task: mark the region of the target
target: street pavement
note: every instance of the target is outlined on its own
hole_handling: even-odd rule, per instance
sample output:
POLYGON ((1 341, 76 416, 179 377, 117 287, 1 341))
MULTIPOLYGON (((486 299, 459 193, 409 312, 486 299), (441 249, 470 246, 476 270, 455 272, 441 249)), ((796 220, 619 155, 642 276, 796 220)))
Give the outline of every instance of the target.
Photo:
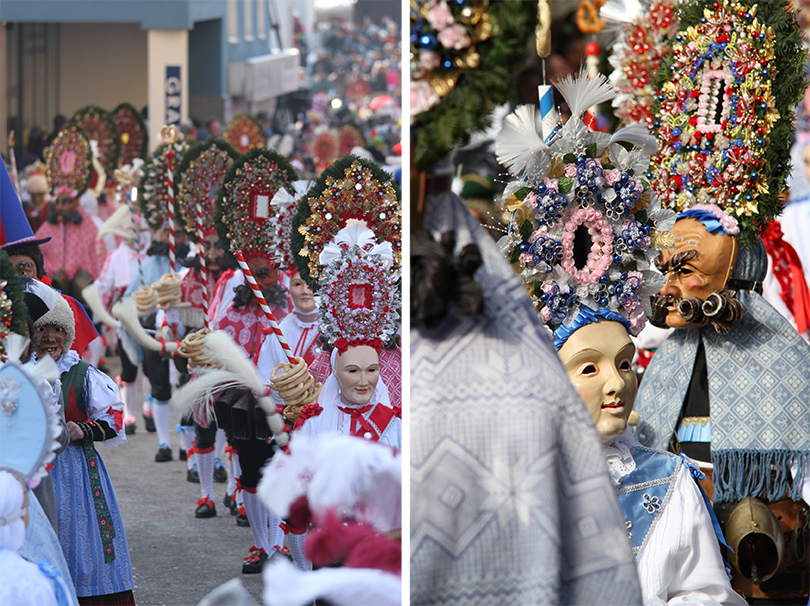
MULTIPOLYGON (((247 556, 253 541, 252 529, 237 527, 236 520, 222 504, 228 484, 214 483, 217 517, 197 520, 194 515, 197 500, 200 496, 200 485, 187 482, 187 463, 178 459, 179 437, 173 431, 181 415, 172 410, 172 461, 158 463, 153 459, 157 449, 157 433, 146 433, 139 404, 137 408, 138 426, 135 434, 128 436, 128 442, 117 447, 98 446, 114 486, 125 528, 135 583, 134 596, 138 606, 175 606, 196 605, 207 593, 233 578, 239 578, 256 601, 261 604, 261 574, 241 575, 242 558, 247 556)), ((120 371, 120 363, 116 357, 107 360, 114 378, 120 371)), ((139 372, 138 382, 138 402, 142 403, 141 376, 139 372)))

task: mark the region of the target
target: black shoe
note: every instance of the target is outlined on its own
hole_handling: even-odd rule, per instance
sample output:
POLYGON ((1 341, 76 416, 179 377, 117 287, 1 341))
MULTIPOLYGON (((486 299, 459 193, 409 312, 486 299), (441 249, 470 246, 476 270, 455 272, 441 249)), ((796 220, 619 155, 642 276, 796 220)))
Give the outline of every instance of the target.
POLYGON ((130 422, 132 423, 126 423, 125 426, 125 433, 126 435, 130 435, 135 434, 136 430, 137 427, 135 422, 130 422))
POLYGON ((214 481, 218 483, 224 483, 228 481, 228 475, 224 465, 218 459, 215 461, 215 465, 213 477, 214 481))
POLYGON ((230 506, 230 513, 233 517, 234 516, 238 515, 238 507, 236 501, 232 499, 230 506))
POLYGON ((187 456, 187 451, 184 449, 180 449, 179 452, 179 459, 183 461, 187 461, 188 455, 187 456))
POLYGON ((155 456, 155 462, 166 462, 172 460, 172 452, 170 447, 166 446, 159 446, 158 450, 155 456))
POLYGON ((199 484, 200 480, 198 470, 196 464, 191 468, 187 470, 187 481, 191 483, 195 483, 199 484))
POLYGON ((223 500, 223 503, 226 508, 230 509, 231 507, 232 500, 230 496, 231 495, 226 494, 223 500))
POLYGON ((208 498, 204 500, 199 498, 198 505, 195 512, 195 518, 209 518, 217 516, 214 503, 208 498))
POLYGON ((242 569, 242 574, 253 574, 260 573, 264 565, 268 558, 268 554, 264 550, 260 550, 252 553, 252 555, 245 559, 242 569))
POLYGON ((250 524, 248 519, 247 516, 240 513, 237 513, 236 520, 237 526, 242 527, 250 527, 250 524))
POLYGON ((156 433, 156 428, 153 416, 151 415, 143 415, 145 423, 145 428, 147 432, 152 433, 156 433))

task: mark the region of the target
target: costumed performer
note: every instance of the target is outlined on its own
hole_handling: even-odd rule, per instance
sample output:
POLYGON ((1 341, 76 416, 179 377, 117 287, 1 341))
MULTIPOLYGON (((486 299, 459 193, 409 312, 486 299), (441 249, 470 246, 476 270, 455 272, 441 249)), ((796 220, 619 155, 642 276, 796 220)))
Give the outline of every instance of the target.
POLYGON ((810 592, 806 572, 810 538, 802 530, 801 512, 810 495, 810 348, 788 321, 761 296, 768 260, 759 235, 782 208, 780 197, 789 169, 789 134, 795 106, 803 90, 805 53, 801 49, 801 32, 787 2, 757 3, 731 0, 723 3, 697 2, 681 13, 681 32, 659 74, 664 78, 654 117, 659 148, 648 176, 662 203, 678 212, 673 250, 662 251, 658 266, 668 279, 655 300, 653 321, 676 329, 654 355, 639 389, 636 407, 641 419, 635 435, 644 446, 681 452, 698 461, 712 480, 708 492, 732 550, 727 556, 734 568, 733 587, 748 598, 805 602, 810 592), (756 78, 744 78, 740 71, 740 49, 745 49, 745 69, 754 69, 756 78), (730 111, 731 99, 755 102, 730 111), (747 529, 752 523, 760 529, 756 542, 747 529), (786 535, 796 548, 783 548, 786 535))
MULTIPOLYGON (((622 516, 604 461, 604 454, 588 414, 570 383, 525 289, 496 244, 451 189, 454 168, 448 155, 473 132, 489 126, 492 106, 509 102, 515 91, 514 65, 525 59, 526 40, 538 24, 538 7, 548 9, 547 3, 502 2, 474 6, 474 15, 487 15, 474 26, 461 21, 463 7, 419 1, 411 23, 418 34, 440 34, 425 18, 433 11, 439 27, 473 33, 496 26, 500 34, 461 51, 480 53, 479 66, 462 72, 452 93, 439 98, 431 84, 447 82, 441 67, 431 68, 431 50, 412 43, 411 49, 421 66, 411 74, 412 116, 411 224, 416 231, 411 238, 411 484, 411 604, 641 604, 638 579, 622 516), (442 18, 442 8, 448 9, 455 23, 442 18)), ((547 39, 548 29, 537 28, 547 39)))
MULTIPOLYGON (((55 364, 49 359, 49 363, 20 365, 9 361, 0 368, 0 383, 3 393, 3 413, 0 417, 0 604, 43 604, 63 606, 76 603, 76 596, 54 533, 44 516, 30 488, 48 474, 47 468, 60 444, 56 439, 61 429, 55 413, 48 380, 57 380, 58 374, 55 364)), ((28 343, 22 336, 3 337, 3 351, 18 356, 28 343)))
POLYGON ((105 254, 99 254, 96 244, 97 228, 88 214, 79 204, 79 198, 87 189, 92 171, 92 152, 90 143, 79 129, 71 127, 63 130, 48 149, 46 163, 46 175, 54 197, 48 218, 36 232, 37 239, 51 238, 51 244, 43 250, 45 268, 60 291, 82 301, 81 291, 98 276, 104 262, 105 254))
POLYGON ((126 442, 122 419, 123 406, 116 386, 111 379, 79 358, 70 348, 75 336, 73 311, 61 295, 57 295, 51 308, 34 323, 34 354, 38 360, 48 356, 55 360, 62 375, 62 395, 68 432, 72 443, 56 457, 52 473, 57 507, 59 539, 80 601, 92 603, 102 595, 109 604, 134 604, 132 573, 124 527, 112 484, 101 457, 94 446, 96 442, 117 445, 126 442))
POLYGON ((553 341, 567 373, 593 419, 601 439, 636 561, 644 604, 746 604, 731 588, 715 533, 713 513, 696 480, 698 466, 673 454, 642 447, 632 436, 626 424, 636 398, 637 382, 631 363, 636 349, 629 336, 641 331, 651 310, 649 298, 665 281, 651 265, 669 239, 666 229, 674 224, 675 213, 661 208, 649 185, 634 177, 645 173, 657 144, 644 125, 634 125, 610 135, 590 132, 580 118, 589 107, 611 99, 617 91, 604 77, 590 79, 581 74, 578 78, 566 77, 554 84, 571 108, 571 116, 548 146, 541 142, 529 120, 534 108, 524 105, 508 117, 495 145, 500 159, 519 179, 507 185, 505 192, 511 216, 508 234, 500 243, 518 268, 546 325, 553 331, 553 341))
POLYGON ((305 406, 296 424, 296 431, 315 436, 323 432, 334 431, 388 444, 397 449, 401 448, 401 408, 392 408, 387 387, 380 379, 380 351, 385 343, 396 342, 401 305, 397 282, 399 277, 401 241, 400 231, 401 209, 398 188, 389 175, 372 162, 348 155, 326 169, 302 202, 293 223, 293 248, 300 251, 295 257, 300 272, 320 298, 320 331, 331 349, 330 358, 332 372, 324 384, 317 405, 305 406))
MULTIPOLYGON (((208 327, 211 320, 217 318, 216 307, 212 314, 211 304, 219 277, 235 263, 219 245, 215 224, 216 210, 216 199, 224 177, 238 155, 226 142, 214 140, 195 145, 185 153, 175 168, 176 195, 174 201, 178 225, 186 234, 189 241, 197 243, 197 254, 179 261, 189 269, 180 280, 180 297, 188 306, 179 310, 180 321, 185 330, 185 336, 208 327)), ((226 482, 228 475, 219 455, 225 442, 225 432, 218 429, 213 430, 214 439, 208 435, 207 428, 195 427, 193 416, 190 412, 182 417, 177 427, 181 443, 180 458, 186 458, 188 467, 187 480, 200 482, 197 453, 201 447, 214 455, 214 466, 204 470, 213 474, 213 480, 209 479, 202 483, 208 486, 211 481, 226 482)), ((179 356, 174 359, 180 375, 180 385, 184 384, 189 378, 186 358, 179 356)), ((196 512, 197 517, 212 517, 216 512, 206 506, 196 512)), ((230 497, 226 496, 229 506, 230 497)))
MULTIPOLYGON (((227 173, 217 200, 217 230, 222 248, 228 248, 234 254, 241 252, 275 319, 281 322, 288 312, 288 294, 280 284, 279 267, 282 259, 277 218, 278 206, 272 203, 275 197, 289 195, 294 189, 295 171, 284 158, 272 151, 256 149, 239 158, 227 173)), ((243 515, 249 523, 255 541, 243 563, 242 572, 249 575, 260 572, 274 545, 282 545, 283 537, 278 520, 271 516, 256 494, 261 468, 272 455, 271 434, 262 415, 255 424, 245 421, 245 408, 253 412, 257 402, 250 394, 233 390, 221 396, 214 421, 195 411, 195 422, 212 433, 207 445, 199 439, 195 443, 201 482, 201 497, 197 504, 197 511, 206 508, 215 511, 213 485, 208 483, 206 467, 214 464, 213 432, 217 426, 225 429, 229 444, 238 452, 240 468, 239 485, 244 505, 243 515)), ((211 324, 211 329, 226 331, 255 364, 265 339, 275 339, 269 322, 251 288, 245 284, 237 286, 233 302, 219 318, 211 324)), ((269 384, 269 371, 260 374, 264 383, 269 384)))

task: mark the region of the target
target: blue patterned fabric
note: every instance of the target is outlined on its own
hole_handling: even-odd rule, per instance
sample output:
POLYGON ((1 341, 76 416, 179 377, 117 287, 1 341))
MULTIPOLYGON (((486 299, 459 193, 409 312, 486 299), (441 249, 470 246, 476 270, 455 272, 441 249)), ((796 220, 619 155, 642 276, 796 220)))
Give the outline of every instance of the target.
POLYGON ((51 524, 33 492, 29 490, 29 521, 23 545, 18 552, 24 559, 43 568, 43 562, 57 571, 62 581, 67 604, 78 606, 78 602, 68 568, 56 534, 51 524))
POLYGON ((631 450, 637 468, 622 478, 617 489, 618 499, 624 515, 633 550, 634 556, 638 558, 669 500, 682 462, 678 456, 663 452, 638 447, 631 450))
POLYGON ((424 223, 435 234, 455 229, 458 250, 473 241, 480 249, 484 262, 474 277, 482 286, 486 309, 483 317, 465 317, 453 307, 443 325, 434 333, 411 332, 411 604, 641 604, 635 565, 612 483, 607 473, 602 447, 587 411, 571 385, 521 282, 489 235, 485 233, 457 196, 447 195, 431 197, 424 223))
POLYGON ((654 355, 641 384, 635 407, 641 418, 635 437, 643 444, 658 449, 666 449, 674 432, 690 380, 700 337, 704 341, 709 382, 714 498, 718 502, 736 501, 749 496, 763 496, 770 500, 779 500, 787 494, 794 500, 800 500, 804 466, 799 465, 799 474, 789 486, 789 468, 792 461, 810 462, 810 347, 782 315, 754 291, 742 291, 739 296, 745 310, 742 320, 733 326, 727 335, 717 334, 712 327, 675 330, 654 355), (777 474, 771 474, 771 466, 776 466, 777 474))
POLYGON ((630 333, 630 322, 621 315, 606 308, 592 309, 586 306, 582 306, 570 326, 561 325, 553 332, 553 340, 555 348, 559 351, 571 335, 577 330, 589 324, 598 322, 602 320, 615 321, 621 323, 630 333))
POLYGON ((116 558, 109 563, 105 563, 105 556, 97 521, 86 458, 81 447, 71 443, 54 461, 53 478, 58 514, 59 540, 78 596, 94 596, 121 592, 133 589, 134 585, 124 527, 112 484, 101 456, 97 453, 98 470, 115 533, 113 544, 116 558))

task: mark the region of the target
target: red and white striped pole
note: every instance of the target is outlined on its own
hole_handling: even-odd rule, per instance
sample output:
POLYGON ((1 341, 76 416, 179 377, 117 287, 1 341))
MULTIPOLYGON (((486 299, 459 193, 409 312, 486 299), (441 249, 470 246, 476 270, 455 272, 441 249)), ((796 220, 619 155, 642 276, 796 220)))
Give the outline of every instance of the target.
POLYGON ((175 156, 175 151, 173 147, 169 147, 166 153, 167 165, 167 196, 169 229, 169 255, 171 272, 175 274, 176 268, 176 253, 174 209, 173 164, 175 156))
POLYGON ((250 286, 271 326, 273 332, 278 340, 288 359, 289 363, 294 364, 298 363, 284 336, 274 315, 270 309, 258 285, 249 268, 242 251, 238 251, 235 255, 240 267, 244 274, 247 281, 250 286))
POLYGON ((203 228, 202 207, 201 203, 197 200, 196 205, 196 230, 199 249, 200 247, 200 266, 202 282, 204 322, 205 329, 209 330, 209 320, 208 316, 209 312, 208 278, 204 240, 203 228))
POLYGON ((170 238, 170 264, 171 272, 175 274, 176 266, 174 205, 174 195, 173 164, 176 153, 174 146, 179 137, 179 132, 176 126, 172 125, 167 125, 161 128, 160 134, 164 144, 166 147, 167 171, 166 175, 167 197, 170 238))

